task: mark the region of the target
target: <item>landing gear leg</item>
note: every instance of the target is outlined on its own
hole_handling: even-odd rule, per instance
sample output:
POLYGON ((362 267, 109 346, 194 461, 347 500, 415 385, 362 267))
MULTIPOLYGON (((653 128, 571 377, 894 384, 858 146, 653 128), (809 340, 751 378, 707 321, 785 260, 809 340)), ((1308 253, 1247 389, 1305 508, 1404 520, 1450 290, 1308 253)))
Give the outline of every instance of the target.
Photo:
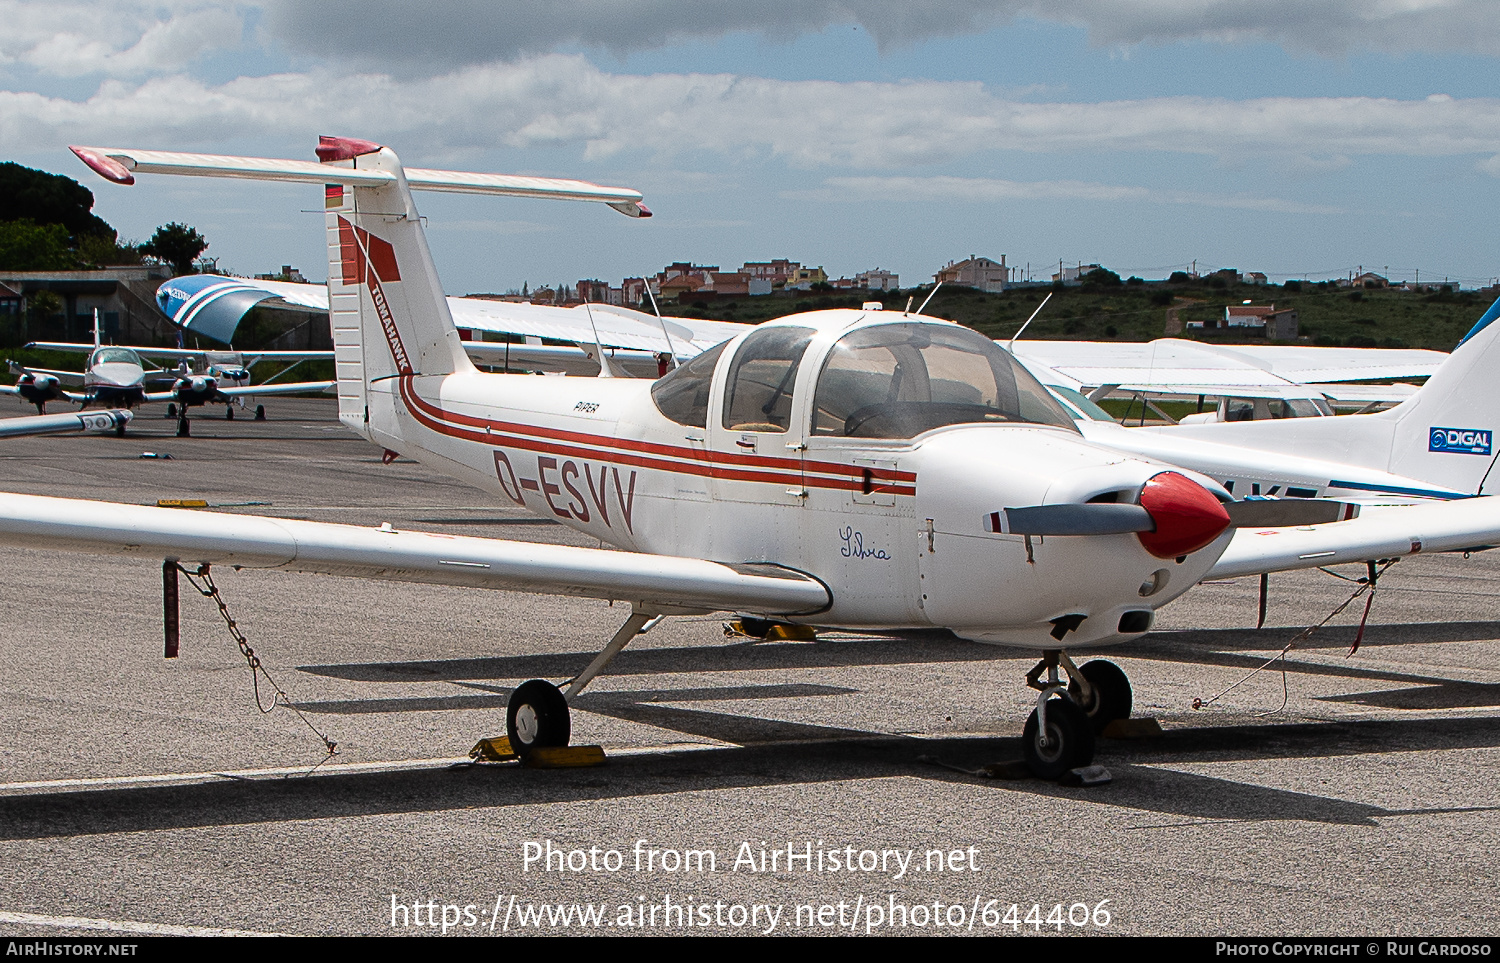
POLYGON ((1082 680, 1079 686, 1090 693, 1093 688, 1061 650, 1047 650, 1041 662, 1027 675, 1027 685, 1039 691, 1037 706, 1026 722, 1022 737, 1025 760, 1032 772, 1040 778, 1056 779, 1071 770, 1089 765, 1093 758, 1095 747, 1095 734, 1088 717, 1071 696, 1059 677, 1059 665, 1064 666, 1068 675, 1082 680), (1039 678, 1044 670, 1048 674, 1045 682, 1039 678))
POLYGON ((585 670, 571 681, 565 693, 546 680, 530 680, 517 687, 510 696, 507 708, 507 733, 512 751, 524 759, 535 748, 567 745, 571 732, 568 701, 576 697, 635 636, 641 633, 656 616, 649 612, 634 611, 607 645, 585 670))

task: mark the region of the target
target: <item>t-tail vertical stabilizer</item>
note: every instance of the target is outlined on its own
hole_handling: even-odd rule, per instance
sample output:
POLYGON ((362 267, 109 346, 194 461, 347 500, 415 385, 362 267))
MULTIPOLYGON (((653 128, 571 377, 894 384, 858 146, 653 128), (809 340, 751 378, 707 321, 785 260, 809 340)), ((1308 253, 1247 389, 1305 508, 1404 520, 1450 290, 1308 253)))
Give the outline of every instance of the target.
POLYGON ((452 320, 403 168, 394 151, 366 141, 321 137, 317 153, 332 175, 325 188, 330 318, 334 345, 341 421, 374 442, 394 450, 404 449, 399 392, 410 389, 410 380, 473 371, 452 320), (383 173, 390 177, 373 184, 349 184, 335 180, 340 169, 383 173))

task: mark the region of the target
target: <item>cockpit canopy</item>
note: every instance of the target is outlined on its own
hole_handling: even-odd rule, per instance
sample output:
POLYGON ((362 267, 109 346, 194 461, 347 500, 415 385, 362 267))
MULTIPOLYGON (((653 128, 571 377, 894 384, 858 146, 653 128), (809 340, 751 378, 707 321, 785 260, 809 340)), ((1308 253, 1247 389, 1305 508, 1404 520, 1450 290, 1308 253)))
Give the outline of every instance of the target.
POLYGON ((814 435, 904 439, 946 425, 973 423, 1031 423, 1073 428, 1072 420, 1023 367, 992 341, 965 327, 909 322, 859 328, 839 340, 829 353, 816 383, 812 429, 814 435))
POLYGON ((95 350, 90 361, 91 366, 109 363, 117 363, 132 364, 139 367, 143 366, 141 359, 137 353, 129 348, 106 346, 95 350))
MULTIPOLYGON (((856 328, 827 348, 813 390, 811 435, 858 438, 903 439, 946 425, 978 423, 1029 423, 1074 428, 1070 416, 1023 367, 995 343, 968 328, 912 320, 856 328)), ((792 429, 794 388, 804 361, 816 364, 816 357, 804 358, 818 331, 809 327, 772 324, 748 334, 735 351, 725 381, 721 426, 732 431, 785 433, 792 429)), ((709 350, 656 382, 651 394, 662 413, 679 424, 707 428, 710 386, 725 345, 709 350)))

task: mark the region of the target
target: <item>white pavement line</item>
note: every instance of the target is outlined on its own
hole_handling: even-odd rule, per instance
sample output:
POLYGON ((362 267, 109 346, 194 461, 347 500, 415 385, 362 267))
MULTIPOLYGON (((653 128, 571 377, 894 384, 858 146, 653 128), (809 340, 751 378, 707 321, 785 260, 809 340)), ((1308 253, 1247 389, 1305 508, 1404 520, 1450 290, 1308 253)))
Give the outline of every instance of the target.
POLYGON ((24 924, 28 925, 166 936, 234 936, 257 937, 290 936, 285 934, 215 927, 171 925, 136 921, 43 915, 0 911, 0 923, 24 924))
POLYGON ((466 763, 472 761, 467 757, 452 757, 325 765, 311 772, 312 765, 274 768, 155 774, 130 776, 97 777, 10 783, 0 783, 0 792, 77 788, 105 788, 116 786, 203 781, 222 779, 238 780, 262 777, 309 774, 318 776, 377 771, 444 767, 457 763, 466 763))

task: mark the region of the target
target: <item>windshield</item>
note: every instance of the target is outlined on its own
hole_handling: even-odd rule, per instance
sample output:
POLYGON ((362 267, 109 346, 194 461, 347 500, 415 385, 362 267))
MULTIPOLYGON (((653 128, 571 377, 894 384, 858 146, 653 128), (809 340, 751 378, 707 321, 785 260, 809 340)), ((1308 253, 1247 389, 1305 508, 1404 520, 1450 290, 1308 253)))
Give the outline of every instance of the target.
POLYGON ((1023 367, 995 343, 968 328, 919 322, 886 324, 860 329, 841 339, 832 349, 819 376, 814 401, 813 434, 850 437, 905 439, 940 426, 971 423, 1029 423, 1074 428, 1070 416, 1023 367))
POLYGON ((141 360, 135 352, 127 348, 113 347, 103 347, 95 351, 91 360, 91 365, 110 363, 125 363, 142 366, 141 360))

